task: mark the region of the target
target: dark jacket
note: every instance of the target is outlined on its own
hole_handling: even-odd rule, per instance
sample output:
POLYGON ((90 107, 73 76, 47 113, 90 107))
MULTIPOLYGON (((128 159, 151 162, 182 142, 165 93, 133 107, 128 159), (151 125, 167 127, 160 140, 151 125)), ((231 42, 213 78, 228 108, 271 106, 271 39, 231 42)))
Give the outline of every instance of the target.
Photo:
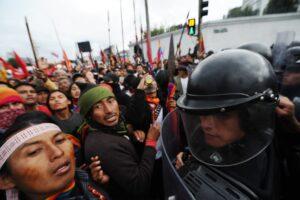
POLYGON ((156 151, 153 147, 145 147, 141 158, 140 159, 133 145, 127 136, 118 135, 111 132, 107 131, 105 133, 100 130, 95 130, 90 132, 89 132, 85 139, 84 146, 84 154, 86 159, 96 155, 100 157, 102 169, 110 176, 110 181, 106 188, 112 199, 120 199, 124 200, 129 199, 147 199, 151 184, 151 180, 156 151))

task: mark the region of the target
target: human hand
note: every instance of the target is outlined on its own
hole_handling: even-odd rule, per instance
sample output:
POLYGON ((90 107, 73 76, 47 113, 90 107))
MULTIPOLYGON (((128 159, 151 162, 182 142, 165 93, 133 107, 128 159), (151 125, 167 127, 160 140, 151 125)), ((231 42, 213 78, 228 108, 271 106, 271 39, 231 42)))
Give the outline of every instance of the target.
POLYGON ((183 159, 184 152, 181 152, 177 154, 175 163, 175 167, 177 170, 181 168, 184 164, 183 159))
POLYGON ((101 163, 98 156, 94 156, 96 157, 91 157, 91 159, 92 163, 89 166, 89 167, 91 171, 92 179, 97 182, 103 184, 108 183, 110 178, 109 177, 109 176, 104 173, 101 167, 100 163, 101 163))
POLYGON ((300 124, 297 119, 295 115, 295 107, 294 103, 287 98, 288 97, 280 96, 280 98, 278 106, 276 108, 276 113, 280 120, 282 120, 284 125, 285 125, 287 130, 291 132, 299 132, 300 134, 300 124))
POLYGON ((133 130, 133 133, 137 141, 142 142, 140 143, 144 142, 145 138, 145 133, 143 131, 139 130, 135 130, 134 132, 133 130))
POLYGON ((160 125, 157 123, 155 123, 149 126, 151 127, 149 128, 146 140, 150 140, 157 141, 160 135, 160 125))
POLYGON ((35 71, 35 74, 38 79, 40 79, 45 82, 47 81, 47 78, 46 74, 41 70, 39 69, 35 71))

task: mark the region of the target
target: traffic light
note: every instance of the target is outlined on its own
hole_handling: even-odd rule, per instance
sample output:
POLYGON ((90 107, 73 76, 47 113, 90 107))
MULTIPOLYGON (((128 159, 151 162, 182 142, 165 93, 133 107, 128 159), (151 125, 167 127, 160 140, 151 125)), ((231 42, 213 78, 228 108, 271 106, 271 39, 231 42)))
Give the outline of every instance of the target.
POLYGON ((188 19, 188 27, 187 25, 188 29, 188 35, 195 35, 196 33, 195 18, 191 19, 188 19))
POLYGON ((201 17, 206 16, 208 14, 208 10, 206 9, 207 10, 203 10, 208 7, 209 2, 207 1, 205 1, 201 0, 201 9, 200 14, 201 12, 201 17))

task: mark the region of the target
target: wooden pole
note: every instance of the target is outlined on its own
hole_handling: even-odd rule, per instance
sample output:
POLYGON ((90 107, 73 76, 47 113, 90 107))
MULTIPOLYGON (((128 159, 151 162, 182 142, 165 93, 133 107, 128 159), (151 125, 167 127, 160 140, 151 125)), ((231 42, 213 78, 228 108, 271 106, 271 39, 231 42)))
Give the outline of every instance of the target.
POLYGON ((31 33, 29 27, 28 20, 27 22, 27 17, 25 17, 25 22, 27 30, 28 35, 30 40, 31 46, 33 53, 36 65, 37 68, 39 68, 39 66, 36 53, 32 38, 31 33))

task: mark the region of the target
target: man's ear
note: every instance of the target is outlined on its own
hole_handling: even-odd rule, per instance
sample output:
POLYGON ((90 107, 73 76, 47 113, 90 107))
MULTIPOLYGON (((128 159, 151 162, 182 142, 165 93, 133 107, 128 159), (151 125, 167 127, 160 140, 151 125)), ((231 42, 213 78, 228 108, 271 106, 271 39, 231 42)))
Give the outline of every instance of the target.
POLYGON ((11 189, 15 187, 15 184, 13 180, 10 176, 6 174, 2 174, 1 176, 0 174, 0 190, 4 190, 11 189))

